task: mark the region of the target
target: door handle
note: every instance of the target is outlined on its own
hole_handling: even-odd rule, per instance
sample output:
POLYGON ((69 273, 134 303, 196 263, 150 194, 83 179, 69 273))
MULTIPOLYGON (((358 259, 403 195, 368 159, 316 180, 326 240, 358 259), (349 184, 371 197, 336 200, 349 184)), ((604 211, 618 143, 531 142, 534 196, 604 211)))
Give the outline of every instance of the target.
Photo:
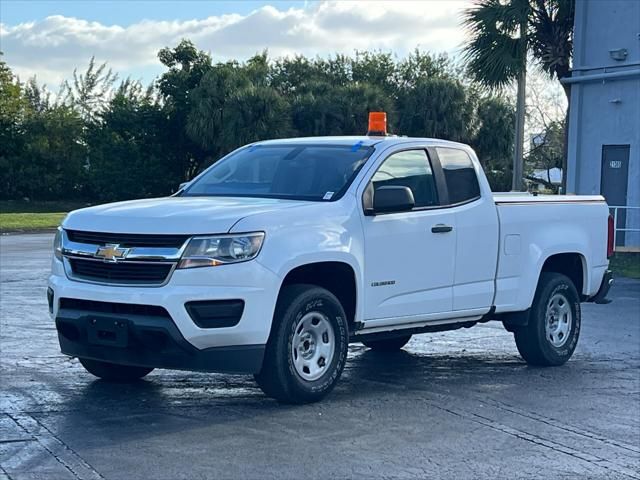
POLYGON ((453 231, 453 227, 448 225, 442 224, 433 225, 431 229, 432 233, 445 233, 453 231))

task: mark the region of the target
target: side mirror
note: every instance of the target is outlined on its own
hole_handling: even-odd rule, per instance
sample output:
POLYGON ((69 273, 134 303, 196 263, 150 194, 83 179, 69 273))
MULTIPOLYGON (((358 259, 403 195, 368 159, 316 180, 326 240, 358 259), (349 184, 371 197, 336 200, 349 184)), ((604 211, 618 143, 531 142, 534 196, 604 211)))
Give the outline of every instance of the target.
POLYGON ((373 197, 373 214, 399 212, 408 211, 414 208, 415 202, 411 189, 405 186, 382 186, 375 189, 373 197))

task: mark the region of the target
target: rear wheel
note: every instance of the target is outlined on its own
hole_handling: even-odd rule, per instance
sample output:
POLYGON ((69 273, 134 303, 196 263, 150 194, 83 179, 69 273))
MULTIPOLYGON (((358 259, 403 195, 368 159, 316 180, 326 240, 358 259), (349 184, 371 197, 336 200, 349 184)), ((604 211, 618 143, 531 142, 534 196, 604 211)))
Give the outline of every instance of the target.
POLYGON ((391 352, 400 350, 408 343, 411 338, 411 334, 402 336, 384 339, 376 340, 368 340, 362 342, 365 346, 375 351, 387 352, 391 352))
POLYGON ((581 313, 579 295, 572 281, 566 276, 558 273, 548 272, 542 272, 530 313, 528 325, 517 329, 514 334, 517 347, 523 359, 529 364, 541 366, 555 366, 565 364, 572 355, 578 342, 581 324, 581 313))
POLYGON ((119 382, 129 382, 137 380, 145 376, 151 372, 153 368, 142 367, 122 365, 106 362, 83 358, 79 358, 80 362, 87 371, 95 376, 108 381, 119 382))
POLYGON ((254 377, 265 394, 285 403, 307 403, 320 400, 332 390, 340 377, 346 361, 348 341, 348 331, 345 313, 340 303, 334 295, 325 289, 316 286, 300 285, 285 286, 279 298, 261 372, 254 377))

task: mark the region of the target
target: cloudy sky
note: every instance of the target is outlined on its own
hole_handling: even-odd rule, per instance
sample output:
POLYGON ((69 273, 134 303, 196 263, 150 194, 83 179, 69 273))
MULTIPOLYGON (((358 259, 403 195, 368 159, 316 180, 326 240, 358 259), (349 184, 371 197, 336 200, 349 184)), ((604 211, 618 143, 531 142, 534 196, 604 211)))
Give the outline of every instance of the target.
POLYGON ((379 49, 396 52, 400 57, 416 47, 429 51, 456 54, 464 40, 464 33, 460 26, 460 11, 470 4, 470 0, 366 1, 160 1, 1 0, 0 5, 0 48, 4 53, 4 59, 21 78, 37 75, 38 80, 52 86, 69 77, 75 67, 84 68, 92 55, 100 62, 106 62, 122 76, 150 81, 163 70, 155 56, 161 47, 175 45, 183 38, 190 38, 200 49, 210 52, 215 60, 244 59, 267 48, 271 56, 300 54, 325 56, 334 53, 352 53, 357 49, 379 49))

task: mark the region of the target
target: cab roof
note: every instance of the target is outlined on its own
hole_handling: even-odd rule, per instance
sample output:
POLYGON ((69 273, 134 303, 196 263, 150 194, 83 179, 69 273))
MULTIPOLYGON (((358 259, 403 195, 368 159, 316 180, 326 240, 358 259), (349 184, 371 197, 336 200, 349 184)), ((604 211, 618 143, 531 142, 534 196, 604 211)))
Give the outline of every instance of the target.
POLYGON ((358 144, 367 147, 383 144, 386 146, 400 145, 406 143, 422 142, 421 143, 437 145, 450 144, 451 146, 468 147, 464 144, 440 139, 397 136, 327 136, 309 137, 289 138, 277 139, 255 142, 254 145, 302 144, 318 144, 341 145, 350 146, 358 144))

